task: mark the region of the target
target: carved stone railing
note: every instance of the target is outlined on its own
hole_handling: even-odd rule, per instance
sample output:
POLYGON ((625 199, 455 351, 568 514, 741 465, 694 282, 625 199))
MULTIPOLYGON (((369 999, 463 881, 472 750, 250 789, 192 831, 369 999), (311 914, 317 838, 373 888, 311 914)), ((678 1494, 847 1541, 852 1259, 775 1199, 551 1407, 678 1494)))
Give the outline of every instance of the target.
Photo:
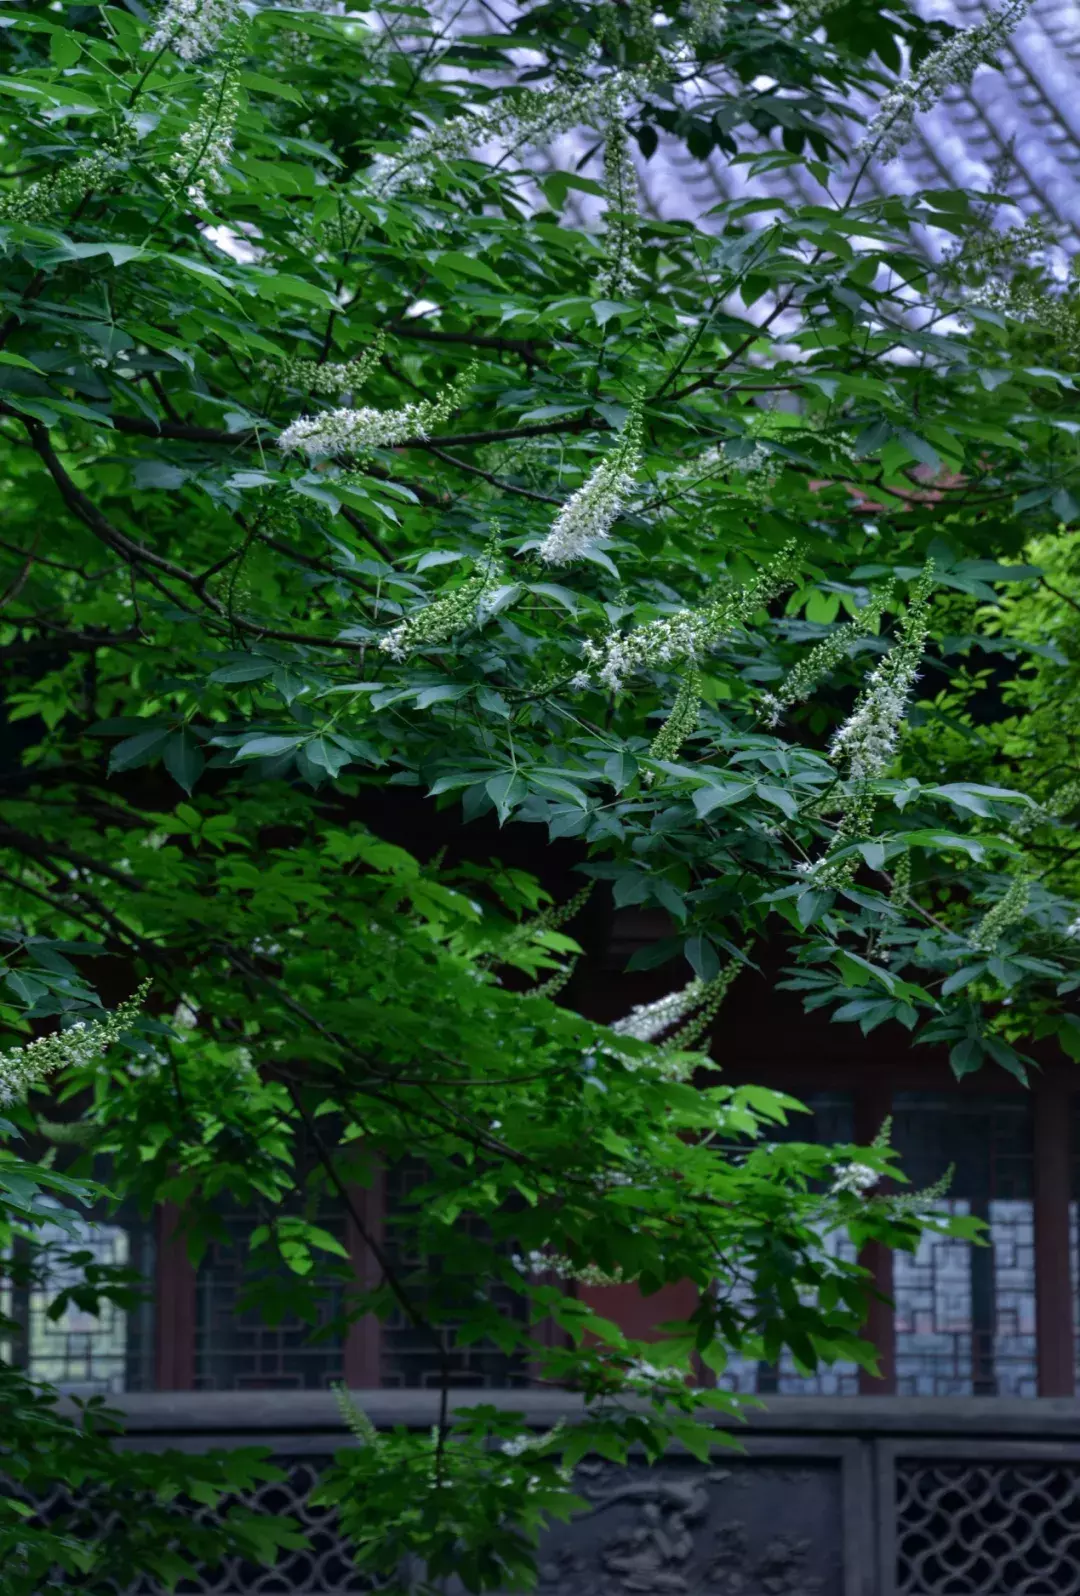
MULTIPOLYGON (((540 1590, 544 1596, 974 1596, 1073 1596, 1080 1592, 1080 1402, 1070 1400, 776 1398, 743 1429, 744 1453, 718 1449, 710 1466, 676 1453, 657 1466, 584 1463, 577 1485, 590 1511, 551 1535, 542 1549, 540 1590)), ((311 1550, 290 1554, 272 1570, 227 1565, 185 1588, 194 1596, 335 1596, 371 1589, 352 1569, 330 1514, 307 1501, 324 1462, 345 1440, 341 1418, 329 1393, 164 1393, 116 1399, 127 1418, 127 1446, 144 1448, 267 1444, 286 1472, 285 1481, 263 1487, 251 1501, 266 1513, 295 1515, 311 1537, 311 1550)), ((369 1391, 357 1396, 376 1424, 430 1426, 437 1411, 433 1392, 369 1391)), ((462 1392, 455 1406, 477 1399, 525 1413, 529 1422, 544 1429, 575 1412, 573 1401, 554 1392, 462 1392)))

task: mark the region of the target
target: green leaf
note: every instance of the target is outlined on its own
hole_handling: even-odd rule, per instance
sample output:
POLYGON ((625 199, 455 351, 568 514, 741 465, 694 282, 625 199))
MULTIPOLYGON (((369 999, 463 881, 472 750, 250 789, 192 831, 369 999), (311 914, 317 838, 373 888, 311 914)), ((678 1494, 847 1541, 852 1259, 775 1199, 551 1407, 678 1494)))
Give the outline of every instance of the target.
POLYGON ((173 778, 189 795, 203 770, 205 762, 201 747, 190 731, 186 728, 168 739, 163 748, 163 762, 173 778))
POLYGON ((169 726, 154 726, 147 730, 124 740, 112 749, 109 761, 109 770, 112 774, 146 765, 162 750, 172 734, 169 726))
POLYGON ((604 775, 617 793, 621 793, 638 775, 638 763, 634 756, 624 751, 619 751, 608 756, 604 765, 604 775))
POLYGON ((491 778, 484 784, 484 789, 496 807, 500 825, 504 824, 516 806, 524 800, 528 793, 528 784, 517 771, 507 771, 491 778))
POLYGON ((0 352, 0 364, 26 369, 41 375, 45 375, 38 366, 24 357, 12 352, 4 350, 0 352))
POLYGON ((295 735, 257 735, 246 740, 237 750, 235 757, 239 759, 274 757, 296 749, 304 742, 303 735, 295 735))
POLYGON ((349 753, 325 737, 317 736, 304 744, 306 755, 313 765, 325 770, 335 778, 350 761, 349 753))
POLYGON ((502 292, 509 292, 507 284, 483 261, 459 251, 444 251, 431 260, 431 271, 442 281, 452 284, 456 277, 462 276, 486 283, 502 292))
POLYGON ((275 661, 250 654, 234 660, 212 671, 209 676, 210 681, 230 684, 243 683, 265 679, 275 671, 275 661))
POLYGON ((699 934, 687 939, 684 945, 685 955, 698 979, 703 982, 711 981, 719 973, 720 967, 719 957, 712 943, 706 935, 699 934))
POLYGON ((65 69, 71 67, 78 61, 82 53, 82 48, 78 37, 70 32, 54 32, 50 39, 49 57, 58 68, 65 69))
POLYGON ((245 287, 260 298, 274 300, 299 300, 314 304, 324 309, 334 309, 334 298, 326 288, 287 273, 254 273, 245 280, 245 287))
POLYGON ((754 783, 732 780, 722 784, 718 783, 698 788, 693 795, 693 805, 700 819, 704 819, 718 808, 737 804, 754 792, 754 783))
POLYGON ((177 489, 189 480, 190 473, 184 469, 163 461, 138 461, 134 468, 133 479, 136 487, 142 489, 177 489))
POLYGON ((1052 507, 1063 523, 1068 525, 1080 519, 1080 505, 1069 491, 1063 487, 1054 492, 1052 499, 1052 507))
POLYGON ((950 996, 957 991, 962 989, 973 980, 985 975, 985 962, 973 965, 967 965, 956 971, 943 982, 941 989, 942 996, 950 996))
POLYGON ((960 1078, 981 1068, 984 1061, 984 1053, 982 1044, 979 1038, 973 1035, 968 1035, 950 1049, 950 1064, 954 1074, 960 1078))

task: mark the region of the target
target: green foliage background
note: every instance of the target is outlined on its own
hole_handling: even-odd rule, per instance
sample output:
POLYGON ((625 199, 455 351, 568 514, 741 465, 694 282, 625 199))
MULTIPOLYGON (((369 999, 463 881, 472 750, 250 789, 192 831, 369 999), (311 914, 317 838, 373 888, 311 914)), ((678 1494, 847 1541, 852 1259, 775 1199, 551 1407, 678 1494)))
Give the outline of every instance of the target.
MULTIPOLYGON (((544 1517, 573 1508, 565 1468, 584 1453, 717 1445, 738 1404, 686 1376, 737 1357, 863 1360, 864 1275, 826 1250, 831 1230, 911 1248, 932 1218, 923 1206, 836 1183, 835 1168, 893 1169, 888 1147, 824 1149, 768 1139, 792 1106, 775 1092, 730 1086, 692 1049, 705 1023, 658 1048, 581 1019, 560 993, 580 928, 517 863, 492 857, 485 824, 570 846, 595 902, 662 911, 669 933, 632 960, 714 997, 767 943, 784 946, 788 984, 840 1022, 896 1026, 948 1049, 954 1071, 1031 1068, 1035 1043, 1076 1056, 1073 847, 1076 451, 1073 289, 1054 276, 1045 238, 996 232, 998 200, 951 190, 863 198, 827 132, 857 87, 885 92, 907 52, 916 75, 949 34, 898 7, 526 5, 470 34, 406 5, 364 14, 214 3, 195 12, 207 51, 145 47, 155 22, 130 6, 10 5, 2 15, 1 647, 10 752, 3 769, 4 1013, 11 1041, 92 1018, 150 980, 145 1016, 105 1058, 75 1059, 49 1083, 59 1101, 12 1091, 0 1168, 5 1233, 30 1280, 48 1269, 50 1198, 93 1194, 184 1203, 196 1260, 214 1235, 221 1192, 259 1208, 250 1291, 266 1313, 316 1317, 330 1276, 347 1286, 337 1330, 368 1312, 402 1315, 429 1338, 450 1389, 456 1348, 486 1339, 590 1399, 580 1430, 531 1443, 513 1414, 444 1411, 434 1435, 358 1436, 327 1483, 363 1564, 389 1581, 457 1572, 473 1590, 527 1584, 544 1517), (581 102, 579 154, 626 135, 646 160, 662 135, 760 174, 807 162, 832 204, 734 199, 699 221, 660 221, 615 208, 593 161, 553 162, 520 132, 557 85, 581 102), (829 744, 887 651, 929 570, 935 589, 921 679, 895 759, 857 781, 829 744), (658 1347, 635 1344, 561 1284, 513 1265, 533 1251, 651 1289, 686 1278, 703 1288, 699 1308, 658 1347), (382 1167, 419 1157, 426 1171, 373 1290, 359 1292, 323 1213, 382 1167), (552 568, 538 552, 562 506, 640 425, 635 488, 577 562, 552 568), (413 416, 396 441, 307 462, 277 441, 298 418, 345 405, 413 416), (699 656, 653 650, 615 692, 588 665, 614 638, 708 605, 716 625, 699 656), (495 145, 438 133, 472 107, 501 118, 495 145), (764 700, 810 676, 775 727, 764 700), (553 1319, 566 1344, 542 1347, 537 1327, 553 1319), (623 89, 595 116, 597 81, 623 89)), ((293 1532, 240 1519, 194 1545, 172 1499, 206 1500, 270 1467, 255 1459, 120 1459, 92 1414, 80 1431, 11 1363, 0 1366, 13 1445, 3 1464, 30 1493, 54 1469, 121 1502, 119 1526, 103 1544, 0 1503, 0 1542, 15 1591, 42 1591, 76 1568, 88 1593, 128 1566, 168 1580, 229 1545, 268 1555, 293 1532)), ((87 1282, 85 1301, 133 1289, 107 1272, 87 1282)))

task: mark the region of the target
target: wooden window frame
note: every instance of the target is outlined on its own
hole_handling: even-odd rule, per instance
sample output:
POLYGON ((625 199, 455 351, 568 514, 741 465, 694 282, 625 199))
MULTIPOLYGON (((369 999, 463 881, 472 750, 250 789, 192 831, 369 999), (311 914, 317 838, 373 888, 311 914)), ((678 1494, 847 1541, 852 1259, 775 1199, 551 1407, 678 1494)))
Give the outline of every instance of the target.
MULTIPOLYGON (((1072 1084, 1067 1068, 1046 1067, 1030 1087, 996 1079, 994 1091, 1030 1092, 1033 1106, 1034 1218, 1037 1386, 1039 1397, 1072 1398, 1075 1394, 1073 1279, 1070 1237, 1072 1084)), ((174 1204, 159 1209, 158 1227, 155 1336, 155 1371, 158 1390, 192 1390, 195 1386, 196 1276, 178 1228, 180 1215, 174 1204)), ((862 1144, 873 1139, 892 1110, 894 1094, 902 1090, 944 1090, 940 1064, 911 1065, 889 1070, 890 1079, 867 1082, 865 1066, 839 1063, 826 1076, 810 1060, 804 1069, 779 1071, 761 1066, 747 1073, 795 1096, 809 1089, 811 1075, 814 1088, 852 1092, 855 1136, 862 1144)), ((896 1342, 892 1308, 893 1260, 890 1250, 870 1243, 860 1260, 871 1272, 879 1298, 871 1303, 866 1332, 879 1353, 879 1375, 860 1370, 859 1394, 884 1396, 896 1393, 896 1342)), ((378 1388, 381 1383, 381 1326, 372 1314, 351 1326, 344 1349, 345 1382, 355 1389, 378 1388)), ((366 1229, 378 1242, 384 1233, 383 1182, 380 1174, 370 1187, 350 1193, 366 1229)), ((347 1243, 359 1283, 368 1288, 378 1281, 378 1266, 352 1217, 348 1218, 347 1243)), ((988 1087, 982 1075, 950 1085, 957 1093, 977 1095, 988 1087)))

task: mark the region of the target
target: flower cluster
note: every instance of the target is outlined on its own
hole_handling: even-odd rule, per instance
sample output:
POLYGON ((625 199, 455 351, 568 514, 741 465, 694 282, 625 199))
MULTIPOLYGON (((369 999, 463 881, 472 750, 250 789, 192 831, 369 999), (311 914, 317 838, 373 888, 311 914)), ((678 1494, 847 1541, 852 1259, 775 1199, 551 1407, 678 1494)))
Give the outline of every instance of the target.
POLYGON ((697 659, 722 639, 747 623, 760 609, 793 584, 797 569, 795 544, 790 542, 754 580, 697 609, 687 609, 643 625, 626 634, 612 632, 601 644, 587 639, 582 651, 590 669, 574 679, 574 686, 589 686, 594 672, 601 685, 618 692, 627 676, 643 669, 697 659))
POLYGON ((994 952, 1006 930, 1011 926, 1023 920, 1027 909, 1030 889, 1028 879, 1018 875, 1010 884, 1003 896, 983 916, 969 937, 969 943, 975 949, 988 955, 994 952))
POLYGON ((505 954, 515 947, 535 939, 539 935, 556 930, 574 920, 591 897, 595 884, 590 881, 563 903, 551 903, 534 915, 518 924, 501 940, 496 951, 505 954))
POLYGON ((831 1189, 832 1194, 848 1193, 863 1196, 877 1185, 880 1179, 879 1173, 870 1166, 859 1163, 853 1163, 843 1167, 837 1167, 835 1171, 836 1178, 831 1189))
POLYGON ((675 1052, 686 1051, 696 1046, 715 1018, 731 986, 743 968, 742 960, 732 959, 717 975, 703 985, 696 1004, 696 1012, 661 1044, 662 1052, 675 1052))
POLYGON ((1002 229, 987 226, 955 246, 943 263, 943 270, 983 271, 992 272, 1010 271, 1030 265, 1033 256, 1044 256, 1059 240, 1044 218, 1035 216, 1017 225, 1002 229))
POLYGON ((484 557, 483 568, 469 577, 456 588, 403 620, 379 640, 378 647, 396 661, 402 662, 419 649, 437 647, 451 640, 457 632, 477 623, 485 594, 498 585, 503 573, 497 557, 498 541, 493 539, 484 557))
MULTIPOLYGON (((651 1003, 635 1006, 628 1015, 609 1026, 616 1034, 647 1042, 661 1037, 665 1031, 672 1033, 658 1046, 661 1055, 687 1051, 694 1046, 713 1021, 728 991, 742 968, 742 960, 733 960, 708 982, 697 979, 651 1003)), ((681 1079, 694 1070, 693 1062, 659 1059, 641 1060, 616 1052, 615 1057, 628 1069, 637 1070, 643 1066, 656 1071, 664 1079, 681 1079)))
POLYGON ((45 177, 0 196, 0 222, 30 223, 46 219, 80 201, 109 182, 134 141, 134 131, 125 124, 119 136, 105 144, 101 150, 48 173, 45 177))
POLYGON ((634 403, 615 447, 594 469, 586 480, 562 506, 538 551, 539 558, 546 564, 566 564, 582 556, 592 544, 607 537, 612 526, 626 506, 632 492, 640 459, 642 422, 640 404, 634 403))
POLYGON ((398 155, 377 155, 365 175, 369 184, 380 196, 388 197, 407 187, 418 191, 432 184, 439 161, 465 158, 482 146, 501 140, 512 148, 543 144, 582 125, 602 126, 619 117, 626 104, 646 87, 646 80, 636 73, 617 71, 599 79, 559 84, 545 90, 528 90, 414 135, 398 155))
POLYGON ((760 703, 766 725, 773 727, 777 725, 784 711, 792 705, 804 701, 848 654, 851 644, 875 630, 889 594, 873 597, 855 619, 835 628, 828 637, 814 647, 792 669, 775 691, 762 693, 760 703))
POLYGON ((523 1256, 515 1254, 511 1260, 513 1267, 523 1274, 553 1273, 561 1278, 596 1286, 616 1285, 622 1283, 626 1278, 621 1268, 611 1271, 605 1271, 593 1265, 577 1265, 563 1255, 534 1250, 523 1256))
POLYGON ((343 1383, 335 1383, 332 1388, 340 1412, 347 1427, 355 1439, 363 1445, 377 1447, 380 1443, 381 1437, 374 1423, 366 1413, 355 1401, 343 1383))
POLYGON ((357 392, 365 385, 381 359, 386 343, 386 332, 379 332, 370 346, 362 355, 347 362, 320 362, 314 359, 296 356, 288 357, 267 366, 268 370, 295 388, 304 390, 310 395, 322 398, 335 398, 346 392, 357 392))
POLYGON ((639 273, 633 262, 640 229, 636 170, 630 156, 625 125, 615 121, 608 129, 605 145, 604 171, 607 194, 606 234, 605 241, 607 260, 598 285, 599 297, 611 300, 622 300, 633 294, 639 273))
POLYGON ((426 440, 432 427, 443 423, 458 406, 472 375, 472 367, 434 399, 408 403, 396 409, 383 411, 371 407, 338 409, 297 419, 279 435, 278 446, 283 452, 298 451, 312 459, 345 455, 358 455, 378 448, 398 446, 412 440, 426 440))
POLYGON ((610 1028, 614 1033, 642 1041, 653 1040, 685 1018, 702 998, 704 991, 704 983, 696 979, 684 987, 650 1003, 634 1006, 628 1015, 612 1024, 610 1028))
POLYGON ((193 62, 213 52, 229 29, 242 15, 239 0, 166 0, 153 31, 144 43, 144 49, 153 53, 169 47, 184 61, 193 62))
POLYGON ((1074 290, 1046 291, 1033 282, 992 280, 968 292, 967 303, 974 306, 982 306, 1023 322, 1037 329, 1055 350, 1075 356, 1080 349, 1080 303, 1074 290))
POLYGON ((828 751, 834 763, 846 762, 849 778, 861 782, 873 780, 884 773, 894 753, 912 689, 918 679, 918 669, 929 627, 930 596, 933 579, 932 561, 914 586, 911 602, 899 622, 899 640, 880 664, 870 674, 850 717, 835 732, 828 751))
POLYGON ((856 155, 888 160, 896 155, 911 135, 916 111, 929 111, 952 84, 968 85, 979 65, 995 65, 1001 48, 1032 4, 1032 0, 1010 0, 1007 4, 973 27, 960 30, 945 44, 929 55, 916 76, 901 83, 885 97, 857 149, 856 155))
POLYGON ((692 459, 680 463, 660 479, 661 492, 658 496, 641 494, 635 507, 641 510, 659 509, 663 513, 672 513, 684 499, 706 484, 719 487, 755 503, 766 503, 777 472, 777 459, 768 447, 759 440, 748 454, 733 459, 727 445, 712 445, 692 459), (722 471, 723 477, 719 485, 716 480, 722 471))
POLYGON ((890 1210, 894 1213, 905 1214, 923 1214, 946 1198, 951 1187, 955 1176, 955 1165, 950 1165, 942 1175, 935 1181, 915 1192, 891 1194, 887 1199, 890 1210))
POLYGON ((652 508, 654 503, 665 504, 708 481, 727 463, 723 445, 711 445, 699 455, 689 460, 680 461, 673 469, 660 477, 662 495, 660 499, 645 498, 643 507, 652 508))
POLYGON ((574 975, 578 962, 577 958, 573 958, 566 965, 559 969, 546 980, 530 990, 526 995, 550 1000, 558 996, 561 991, 566 987, 574 975))
POLYGON ((196 117, 181 137, 178 153, 183 172, 176 186, 176 192, 183 191, 191 204, 199 209, 208 209, 210 194, 226 192, 228 186, 226 171, 232 156, 236 119, 240 102, 239 73, 246 47, 245 35, 241 32, 235 35, 220 65, 213 75, 196 117))
POLYGON ((806 33, 816 28, 826 15, 846 2, 846 0, 788 0, 789 22, 801 32, 806 33))
MULTIPOLYGON (((683 677, 671 712, 652 741, 649 752, 651 758, 663 761, 675 760, 683 744, 697 728, 701 703, 701 677, 696 664, 691 663, 683 677)), ((646 783, 651 785, 653 772, 646 774, 646 783)))
POLYGON ((910 899, 912 876, 912 857, 910 848, 906 848, 899 856, 892 868, 892 883, 890 891, 890 901, 902 908, 910 899))
POLYGON ((520 1434, 501 1443, 500 1450, 506 1457, 517 1458, 528 1452, 543 1449, 552 1444, 561 1433, 564 1427, 563 1421, 559 1421, 551 1430, 537 1435, 526 1433, 520 1434))
POLYGON ((65 1030, 38 1038, 24 1046, 8 1050, 0 1055, 0 1104, 11 1102, 49 1075, 67 1067, 83 1065, 97 1057, 131 1028, 141 1009, 150 985, 149 981, 142 984, 131 999, 100 1020, 77 1021, 65 1030))
POLYGON ((1067 816, 1080 802, 1080 781, 1074 779, 1063 783, 1052 796, 1045 801, 1031 806, 1009 825, 1009 833, 1011 837, 1018 839, 1028 836, 1039 826, 1052 823, 1067 816))
POLYGON ((778 462, 771 450, 759 440, 754 445, 750 453, 732 461, 733 472, 744 480, 739 487, 758 503, 765 503, 769 489, 777 476, 778 462))
POLYGON ((716 39, 724 28, 728 6, 728 0, 690 0, 687 33, 687 42, 690 49, 695 51, 716 39))

